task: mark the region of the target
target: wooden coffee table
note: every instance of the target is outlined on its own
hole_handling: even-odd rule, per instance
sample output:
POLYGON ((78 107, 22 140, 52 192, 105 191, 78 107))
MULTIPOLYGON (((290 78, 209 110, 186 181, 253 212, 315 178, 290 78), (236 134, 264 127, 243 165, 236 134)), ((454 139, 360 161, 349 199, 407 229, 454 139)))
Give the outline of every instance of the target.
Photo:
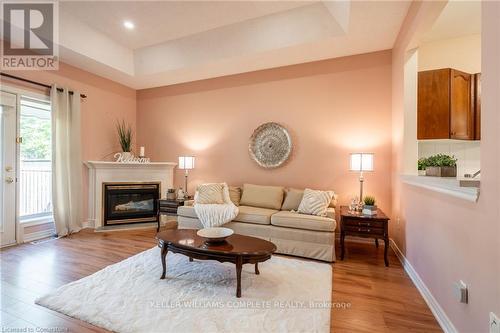
POLYGON ((230 262, 236 264, 236 273, 237 281, 236 296, 241 298, 241 277, 242 265, 248 263, 255 264, 255 274, 260 274, 258 267, 258 263, 268 260, 276 250, 275 244, 265 240, 253 237, 235 234, 228 237, 225 242, 221 243, 209 244, 202 238, 197 235, 196 230, 186 229, 179 229, 177 230, 169 230, 158 233, 156 237, 158 240, 158 245, 161 249, 161 259, 163 271, 160 279, 165 279, 166 271, 166 257, 169 251, 182 254, 189 257, 191 262, 193 259, 208 260, 216 260, 220 262, 230 262))

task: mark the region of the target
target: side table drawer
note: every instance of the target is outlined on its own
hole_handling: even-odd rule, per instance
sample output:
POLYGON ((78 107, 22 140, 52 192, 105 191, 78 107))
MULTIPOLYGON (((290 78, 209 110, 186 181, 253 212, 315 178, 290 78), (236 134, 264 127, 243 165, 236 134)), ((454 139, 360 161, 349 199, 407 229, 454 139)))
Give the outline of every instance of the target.
POLYGON ((353 219, 346 219, 342 221, 345 226, 365 227, 370 228, 384 228, 385 224, 383 221, 368 221, 353 219))
POLYGON ((171 208, 176 208, 181 205, 177 203, 166 203, 160 202, 160 207, 171 208))
POLYGON ((159 212, 165 211, 171 212, 170 211, 176 212, 178 208, 179 207, 167 207, 161 206, 159 210, 161 211, 159 212))
POLYGON ((366 234, 375 235, 384 235, 384 229, 382 228, 359 226, 344 225, 344 229, 349 232, 352 233, 366 234))

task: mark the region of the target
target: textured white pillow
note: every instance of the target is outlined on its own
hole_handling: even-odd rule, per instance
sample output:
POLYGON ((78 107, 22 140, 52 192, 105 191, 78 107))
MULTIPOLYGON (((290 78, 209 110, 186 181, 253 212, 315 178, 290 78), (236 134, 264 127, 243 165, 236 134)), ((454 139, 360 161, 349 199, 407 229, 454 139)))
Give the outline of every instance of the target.
POLYGON ((202 204, 222 204, 225 202, 224 197, 224 183, 211 183, 209 184, 204 184, 198 185, 196 192, 195 199, 195 203, 202 204))
POLYGON ((303 196, 298 209, 299 214, 300 213, 321 216, 327 216, 327 209, 331 202, 335 192, 329 191, 322 191, 309 189, 305 188, 303 196))
POLYGON ((236 206, 237 206, 231 199, 230 190, 229 185, 228 187, 227 183, 222 183, 223 187, 223 200, 225 204, 232 204, 236 206))

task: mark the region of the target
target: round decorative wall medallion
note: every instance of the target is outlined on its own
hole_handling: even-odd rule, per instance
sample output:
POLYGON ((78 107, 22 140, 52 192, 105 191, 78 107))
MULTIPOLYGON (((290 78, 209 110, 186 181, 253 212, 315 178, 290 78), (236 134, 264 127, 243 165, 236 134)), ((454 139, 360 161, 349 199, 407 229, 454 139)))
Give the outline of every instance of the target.
POLYGON ((250 139, 249 146, 249 151, 250 155, 261 167, 268 168, 275 168, 281 166, 290 156, 292 149, 292 143, 291 138, 288 132, 284 127, 277 123, 271 122, 260 125, 257 129, 255 129, 250 139))

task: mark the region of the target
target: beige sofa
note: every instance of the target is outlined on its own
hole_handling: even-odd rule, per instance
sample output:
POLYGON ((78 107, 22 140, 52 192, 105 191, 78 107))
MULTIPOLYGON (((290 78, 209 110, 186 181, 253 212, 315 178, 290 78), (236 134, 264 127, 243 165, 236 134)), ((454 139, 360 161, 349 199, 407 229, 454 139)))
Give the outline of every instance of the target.
MULTIPOLYGON (((316 259, 329 262, 335 261, 334 232, 336 227, 335 214, 335 198, 328 209, 326 217, 301 214, 290 211, 297 209, 302 196, 302 191, 275 186, 264 186, 245 184, 242 189, 235 187, 230 187, 231 199, 239 208, 239 213, 235 219, 223 226, 233 229, 235 233, 257 237, 269 240, 276 244, 278 253, 316 259)), ((201 229, 202 225, 197 216, 192 201, 178 208, 178 225, 180 229, 201 229)))

